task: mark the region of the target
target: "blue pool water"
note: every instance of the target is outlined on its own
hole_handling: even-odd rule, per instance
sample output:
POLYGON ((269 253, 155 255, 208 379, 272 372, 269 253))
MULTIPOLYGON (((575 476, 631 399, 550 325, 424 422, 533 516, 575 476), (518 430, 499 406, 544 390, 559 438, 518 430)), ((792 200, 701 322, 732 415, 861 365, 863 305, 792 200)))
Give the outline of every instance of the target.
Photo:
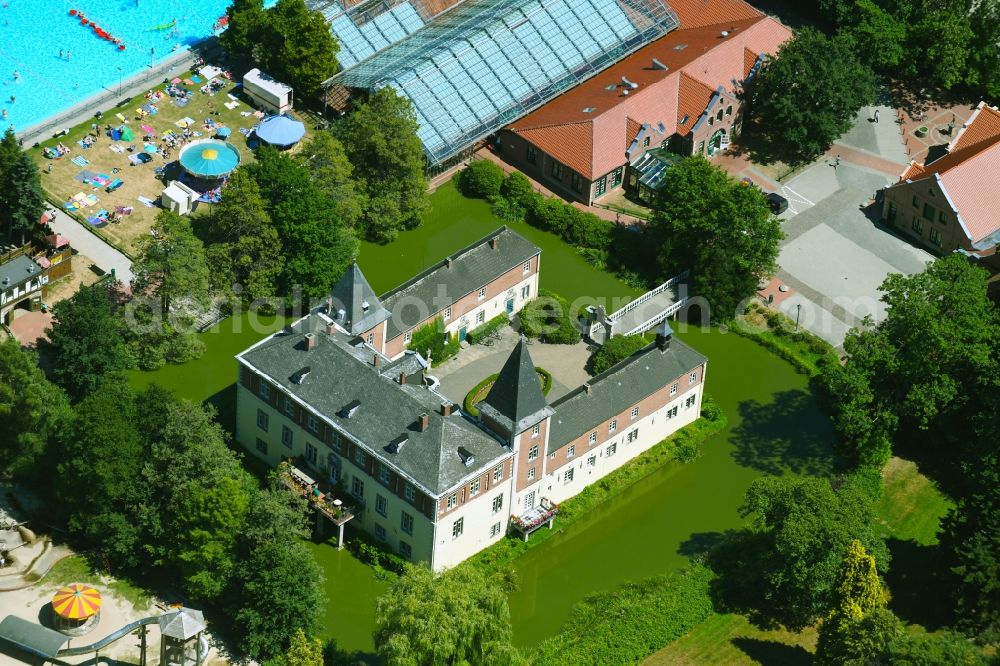
POLYGON ((0 108, 8 112, 1 128, 13 123, 17 131, 27 129, 92 96, 109 91, 117 93, 120 83, 150 67, 151 59, 158 63, 176 54, 173 48, 183 49, 211 35, 219 18, 224 15, 231 0, 0 0, 0 108), (115 45, 97 36, 91 28, 82 26, 79 19, 68 14, 73 8, 126 45, 125 51, 119 51, 115 45), (176 29, 155 30, 151 28, 171 23, 176 18, 176 29), (18 80, 13 79, 15 70, 20 74, 18 80))

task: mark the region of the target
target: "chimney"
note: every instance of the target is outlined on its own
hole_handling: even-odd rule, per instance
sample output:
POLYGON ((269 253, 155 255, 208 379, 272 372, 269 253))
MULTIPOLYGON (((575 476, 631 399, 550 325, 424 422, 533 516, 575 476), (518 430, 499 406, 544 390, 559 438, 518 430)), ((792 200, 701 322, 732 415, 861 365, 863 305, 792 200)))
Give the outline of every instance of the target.
POLYGON ((406 382, 407 377, 407 373, 405 372, 401 372, 398 378, 398 381, 400 385, 404 385, 406 382))
POLYGON ((448 403, 443 403, 441 406, 441 414, 446 417, 452 415, 454 407, 454 403, 448 403))
POLYGON ((592 394, 592 385, 589 383, 584 383, 583 386, 586 394, 588 395, 592 394))
POLYGON ((652 65, 653 69, 662 70, 667 70, 668 68, 666 65, 656 58, 652 58, 652 65))
POLYGON ((669 349, 673 332, 668 322, 665 320, 658 329, 656 337, 656 345, 661 351, 665 351, 669 349))
POLYGON ((491 249, 496 250, 498 246, 498 237, 494 236, 494 237, 490 239, 489 244, 491 248, 491 249))
POLYGON ((334 335, 337 329, 335 325, 331 323, 326 325, 326 333, 329 335, 334 335))
POLYGON ((426 431, 429 427, 429 413, 423 413, 419 415, 418 424, 418 428, 420 432, 426 431))
POLYGON ((453 261, 452 257, 448 257, 445 259, 445 263, 447 268, 451 268, 453 265, 453 261))
POLYGON ((373 354, 373 363, 372 361, 373 366, 377 368, 381 366, 381 356, 377 352, 373 354))
POLYGON ((317 342, 317 337, 312 333, 307 333, 305 336, 305 347, 308 352, 316 348, 317 342))

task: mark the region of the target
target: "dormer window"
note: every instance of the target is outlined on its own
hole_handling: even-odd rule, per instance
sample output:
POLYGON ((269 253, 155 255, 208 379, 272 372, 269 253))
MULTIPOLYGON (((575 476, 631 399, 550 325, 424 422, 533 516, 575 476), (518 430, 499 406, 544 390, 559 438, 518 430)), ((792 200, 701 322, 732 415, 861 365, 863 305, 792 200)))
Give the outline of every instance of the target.
POLYGON ((689 116, 688 114, 684 114, 680 122, 681 125, 685 125, 689 120, 689 116))

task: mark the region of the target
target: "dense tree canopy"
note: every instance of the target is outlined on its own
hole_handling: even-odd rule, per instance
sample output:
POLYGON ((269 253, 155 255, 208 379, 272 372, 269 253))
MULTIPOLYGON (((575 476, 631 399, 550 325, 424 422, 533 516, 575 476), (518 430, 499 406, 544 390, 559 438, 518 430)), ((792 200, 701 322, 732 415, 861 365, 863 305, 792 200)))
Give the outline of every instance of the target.
POLYGON ((861 621, 867 613, 885 605, 884 594, 874 558, 868 554, 858 540, 853 540, 843 558, 832 593, 832 609, 821 625, 816 652, 816 663, 842 664, 845 650, 840 644, 840 640, 852 624, 861 621))
POLYGON ((650 247, 655 249, 661 280, 690 268, 693 295, 706 299, 715 320, 725 320, 735 316, 739 302, 755 293, 759 279, 775 272, 780 240, 784 237, 779 222, 771 213, 761 192, 738 182, 699 155, 683 160, 665 172, 664 181, 654 204, 654 216, 648 228, 650 247))
POLYGON ((367 203, 360 220, 363 235, 370 240, 383 243, 393 240, 400 230, 414 228, 420 224, 422 214, 428 206, 423 147, 416 133, 418 128, 415 112, 409 99, 396 94, 392 87, 387 86, 376 91, 367 102, 362 104, 333 127, 334 136, 340 140, 353 167, 358 189, 365 197, 367 203))
POLYGON ((460 567, 437 576, 426 567, 418 566, 407 570, 376 603, 376 620, 375 641, 377 652, 387 666, 433 666, 439 664, 466 664, 470 666, 512 666, 525 663, 512 644, 507 592, 503 586, 489 580, 475 567, 460 567))
POLYGON ((307 167, 318 187, 332 205, 342 223, 349 227, 354 227, 360 218, 365 204, 364 198, 359 191, 353 177, 353 169, 342 143, 327 130, 318 130, 296 155, 297 159, 307 167))
POLYGON ((38 168, 31 156, 21 150, 12 128, 8 128, 0 142, 0 219, 4 224, 4 230, 13 241, 24 242, 32 231, 38 228, 38 222, 44 210, 45 200, 41 186, 38 168))
MULTIPOLYGON (((854 39, 842 36, 830 38, 813 29, 804 28, 781 47, 775 57, 765 62, 757 74, 749 82, 745 93, 748 102, 747 119, 743 130, 751 135, 751 144, 781 146, 784 160, 807 162, 824 152, 834 140, 851 127, 860 108, 873 102, 875 97, 874 75, 869 66, 860 61, 854 39)), ((763 148, 756 151, 765 154, 763 148)))
POLYGON ((133 289, 138 293, 147 293, 158 298, 162 315, 170 313, 171 305, 182 299, 201 301, 207 297, 209 289, 209 272, 203 244, 194 234, 187 219, 170 211, 164 210, 158 214, 150 236, 144 236, 137 242, 138 255, 133 265, 133 289))
POLYGON ((54 324, 47 332, 48 339, 40 345, 50 360, 53 378, 74 400, 78 400, 97 387, 107 374, 126 370, 133 364, 122 335, 123 321, 114 313, 111 296, 105 286, 83 286, 70 298, 57 303, 53 310, 54 324))
POLYGON ((22 350, 17 342, 9 338, 0 343, 0 432, 0 475, 30 476, 36 473, 45 474, 50 470, 48 465, 35 466, 38 461, 44 460, 55 437, 70 425, 72 417, 65 394, 55 385, 49 382, 37 364, 37 357, 34 352, 22 350))

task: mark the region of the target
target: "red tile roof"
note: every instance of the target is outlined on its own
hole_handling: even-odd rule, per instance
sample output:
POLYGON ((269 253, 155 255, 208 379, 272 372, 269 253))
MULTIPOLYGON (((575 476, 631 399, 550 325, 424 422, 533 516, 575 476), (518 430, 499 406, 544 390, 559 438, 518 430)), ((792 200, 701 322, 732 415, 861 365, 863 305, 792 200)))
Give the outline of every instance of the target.
POLYGON ((758 55, 748 48, 744 48, 744 57, 743 78, 746 79, 757 60, 758 55))
POLYGON ((715 90, 709 86, 681 71, 679 79, 679 88, 676 133, 685 136, 690 133, 691 129, 707 106, 715 90), (687 116, 686 123, 683 119, 687 116))
POLYGON ((780 44, 792 36, 788 29, 739 0, 723 0, 708 3, 702 0, 671 2, 685 26, 693 23, 698 27, 683 27, 655 41, 508 126, 508 130, 518 133, 573 170, 592 180, 620 166, 624 160, 622 146, 628 146, 628 118, 640 123, 663 124, 669 135, 677 131, 677 123, 686 111, 694 118, 704 110, 704 105, 690 113, 704 89, 713 90, 719 86, 731 89, 744 78, 746 49, 756 53, 775 53, 780 44), (575 126, 572 140, 550 128, 558 126, 575 126), (700 88, 689 81, 681 91, 681 69, 690 80, 700 82, 700 88), (623 78, 638 86, 624 95, 623 78), (712 9, 696 21, 692 16, 707 7, 712 9), (586 136, 579 124, 587 124, 592 131, 586 136), (737 18, 727 21, 721 18, 724 11, 737 18), (657 60, 668 69, 654 67, 653 59, 657 60), (688 110, 680 112, 683 92, 683 103, 688 110))
POLYGON ((904 173, 901 180, 920 180, 935 178, 960 217, 963 228, 972 242, 976 243, 1000 231, 1000 220, 994 194, 1000 186, 1000 111, 981 103, 976 112, 952 142, 947 154, 929 164, 922 166, 912 162, 904 173))

